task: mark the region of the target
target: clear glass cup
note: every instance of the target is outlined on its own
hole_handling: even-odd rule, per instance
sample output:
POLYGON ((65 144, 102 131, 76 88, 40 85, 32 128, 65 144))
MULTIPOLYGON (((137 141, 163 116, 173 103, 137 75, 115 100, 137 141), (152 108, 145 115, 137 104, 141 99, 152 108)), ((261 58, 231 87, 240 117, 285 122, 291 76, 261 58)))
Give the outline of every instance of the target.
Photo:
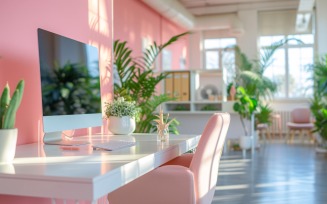
POLYGON ((158 127, 157 131, 157 139, 158 141, 165 142, 169 140, 169 129, 168 127, 164 129, 159 129, 158 127))

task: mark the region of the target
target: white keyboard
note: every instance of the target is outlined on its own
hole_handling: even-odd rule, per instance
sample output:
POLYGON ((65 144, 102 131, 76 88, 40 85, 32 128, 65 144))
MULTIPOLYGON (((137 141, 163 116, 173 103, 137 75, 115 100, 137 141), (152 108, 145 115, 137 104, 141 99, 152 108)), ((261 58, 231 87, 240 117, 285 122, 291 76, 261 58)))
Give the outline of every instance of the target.
POLYGON ((93 144, 92 143, 92 147, 95 149, 101 149, 109 151, 113 151, 119 149, 134 146, 135 144, 135 142, 119 140, 111 140, 109 141, 101 143, 93 144))

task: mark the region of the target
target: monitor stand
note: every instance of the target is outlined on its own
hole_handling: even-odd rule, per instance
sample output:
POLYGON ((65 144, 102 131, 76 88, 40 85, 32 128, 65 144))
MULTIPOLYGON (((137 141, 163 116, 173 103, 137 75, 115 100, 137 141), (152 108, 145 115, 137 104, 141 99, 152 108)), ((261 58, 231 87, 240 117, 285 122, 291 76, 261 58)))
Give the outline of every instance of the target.
POLYGON ((43 139, 44 144, 51 145, 58 145, 69 146, 73 146, 89 144, 90 143, 86 141, 82 141, 66 140, 62 140, 62 132, 51 132, 49 133, 45 133, 43 139))

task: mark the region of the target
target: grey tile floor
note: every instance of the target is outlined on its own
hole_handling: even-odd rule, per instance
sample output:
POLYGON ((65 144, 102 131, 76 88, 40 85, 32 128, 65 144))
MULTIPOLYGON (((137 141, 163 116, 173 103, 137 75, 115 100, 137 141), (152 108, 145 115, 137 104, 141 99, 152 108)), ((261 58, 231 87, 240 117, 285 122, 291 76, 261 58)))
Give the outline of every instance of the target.
POLYGON ((327 154, 317 154, 313 145, 293 144, 285 144, 280 142, 263 145, 252 156, 251 152, 247 152, 247 158, 242 158, 242 152, 230 151, 223 155, 220 163, 218 180, 214 198, 212 204, 307 204, 327 204, 327 154))

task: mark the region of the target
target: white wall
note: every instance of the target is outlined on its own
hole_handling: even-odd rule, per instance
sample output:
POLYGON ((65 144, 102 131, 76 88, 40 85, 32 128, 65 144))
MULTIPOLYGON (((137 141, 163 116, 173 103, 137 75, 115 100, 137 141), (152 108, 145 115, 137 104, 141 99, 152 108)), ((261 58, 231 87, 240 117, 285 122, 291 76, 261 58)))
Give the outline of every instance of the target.
POLYGON ((258 52, 257 36, 258 32, 258 21, 257 19, 258 15, 258 11, 256 10, 243 10, 238 12, 238 16, 242 23, 243 23, 244 33, 238 39, 238 44, 242 52, 246 53, 246 55, 250 58, 248 59, 253 59, 257 58, 258 52))
MULTIPOLYGON (((180 134, 202 134, 203 131, 207 122, 211 116, 213 114, 205 113, 189 113, 185 114, 181 113, 181 114, 172 113, 169 117, 175 118, 180 122, 180 126, 178 126, 178 131, 179 129, 180 134)), ((231 113, 231 118, 230 125, 228 130, 227 137, 229 139, 237 139, 241 136, 245 135, 241 122, 239 118, 239 115, 235 113, 231 113)), ((249 131, 251 130, 250 127, 250 121, 246 122, 249 131)))
POLYGON ((316 41, 317 53, 319 56, 327 54, 327 37, 326 39, 327 33, 327 1, 325 0, 316 0, 316 41))

